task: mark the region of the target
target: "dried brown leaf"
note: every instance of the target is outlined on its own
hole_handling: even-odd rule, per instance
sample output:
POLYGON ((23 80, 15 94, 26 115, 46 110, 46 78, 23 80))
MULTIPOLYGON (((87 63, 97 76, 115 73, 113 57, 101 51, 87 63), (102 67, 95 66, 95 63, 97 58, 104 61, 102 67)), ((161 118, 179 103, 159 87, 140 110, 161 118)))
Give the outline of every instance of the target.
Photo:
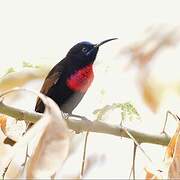
POLYGON ((172 152, 172 153, 169 153, 169 151, 168 151, 168 155, 172 156, 172 155, 173 152, 173 155, 172 161, 169 168, 168 174, 168 178, 171 179, 180 179, 180 124, 178 128, 179 129, 177 129, 175 134, 171 140, 169 149, 173 149, 170 152, 172 152))
POLYGON ((68 154, 69 146, 69 131, 65 122, 62 117, 61 113, 58 107, 52 100, 48 98, 48 106, 46 111, 44 121, 48 122, 47 123, 47 124, 42 131, 41 135, 35 150, 32 156, 29 161, 27 171, 27 178, 45 178, 43 177, 49 178, 61 167, 68 154))
POLYGON ((150 179, 176 179, 180 178, 180 125, 179 125, 175 133, 171 139, 167 147, 165 155, 165 161, 162 163, 157 167, 145 168, 145 170, 146 174, 145 179, 149 180, 150 179))
POLYGON ((5 136, 10 138, 12 140, 16 142, 22 135, 25 129, 25 125, 23 121, 19 121, 17 122, 14 118, 2 115, 4 116, 0 117, 0 119, 1 129, 5 136))
POLYGON ((5 115, 0 115, 0 126, 3 133, 6 134, 6 128, 7 116, 5 115))
POLYGON ((172 28, 171 30, 165 30, 162 32, 160 27, 157 31, 157 29, 152 27, 151 30, 150 34, 147 35, 146 38, 141 41, 127 47, 123 50, 123 53, 128 53, 131 57, 131 64, 134 64, 134 61, 136 61, 136 64, 139 66, 140 70, 141 70, 147 66, 154 58, 157 54, 160 51, 165 47, 169 47, 174 45, 178 42, 179 38, 179 27, 172 28))
MULTIPOLYGON (((30 150, 35 149, 30 161, 28 161, 27 172, 27 178, 50 177, 56 172, 56 170, 60 168, 67 156, 69 147, 69 131, 66 124, 61 115, 61 113, 58 107, 51 99, 47 98, 47 108, 42 118, 23 136, 19 140, 10 150, 5 157, 1 157, 0 169, 1 175, 8 166, 11 161, 16 157, 21 156, 23 160, 25 155, 23 150, 29 145, 29 143, 35 140, 37 143, 30 147, 30 150)), ((9 178, 12 179, 22 177, 22 168, 18 165, 12 166, 10 165, 7 171, 5 178, 9 178), (10 172, 18 172, 16 173, 8 173, 10 172), (17 167, 15 171, 14 167, 17 167)))
POLYGON ((173 158, 174 153, 175 149, 175 144, 176 146, 178 136, 179 136, 180 131, 180 127, 179 125, 175 133, 171 139, 167 147, 165 157, 166 155, 166 159, 173 158))
POLYGON ((163 94, 164 87, 159 83, 155 81, 156 80, 146 76, 146 78, 141 77, 143 78, 140 81, 140 85, 142 93, 143 98, 145 102, 148 106, 153 112, 156 112, 161 102, 163 94))
POLYGON ((146 175, 145 178, 147 180, 155 180, 162 179, 162 177, 158 175, 156 171, 151 170, 147 168, 145 168, 146 175))

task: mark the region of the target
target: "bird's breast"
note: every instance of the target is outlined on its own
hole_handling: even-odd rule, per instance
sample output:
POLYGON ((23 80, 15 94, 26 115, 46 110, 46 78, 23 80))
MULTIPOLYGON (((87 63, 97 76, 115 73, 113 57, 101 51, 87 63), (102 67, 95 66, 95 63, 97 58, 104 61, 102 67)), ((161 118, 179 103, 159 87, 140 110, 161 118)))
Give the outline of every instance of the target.
POLYGON ((93 64, 89 65, 88 65, 76 71, 71 75, 70 76, 67 80, 66 83, 69 88, 74 91, 81 92, 85 93, 91 84, 93 80, 94 76, 92 65, 93 64))

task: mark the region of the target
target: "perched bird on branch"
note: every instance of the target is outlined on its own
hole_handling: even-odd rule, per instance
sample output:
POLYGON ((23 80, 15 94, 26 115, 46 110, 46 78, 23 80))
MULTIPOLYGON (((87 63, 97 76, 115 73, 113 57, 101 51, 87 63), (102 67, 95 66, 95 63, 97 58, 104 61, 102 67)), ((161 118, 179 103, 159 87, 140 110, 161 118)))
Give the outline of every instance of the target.
MULTIPOLYGON (((81 42, 72 47, 69 51, 64 59, 54 66, 47 76, 41 89, 41 93, 42 93, 51 98, 57 103, 60 108, 64 113, 68 113, 68 115, 72 115, 72 112, 80 102, 90 86, 92 82, 94 77, 93 68, 93 64, 95 60, 100 46, 110 41, 117 39, 118 38, 113 38, 104 41, 98 44, 93 44, 89 42, 81 42)), ((38 98, 35 109, 36 112, 43 113, 45 108, 43 103, 40 98, 38 98)))
MULTIPOLYGON (((72 114, 72 112, 80 102, 90 86, 92 82, 94 77, 93 68, 93 64, 95 60, 100 46, 110 41, 118 39, 113 37, 112 39, 108 39, 97 44, 93 44, 89 42, 81 42, 72 47, 67 54, 64 59, 63 59, 58 63, 54 66, 47 76, 41 89, 41 93, 42 93, 51 98, 57 103, 62 112, 67 114, 69 117, 69 115, 77 117, 82 117, 77 115, 72 114)), ((35 109, 36 112, 43 113, 45 109, 45 107, 41 99, 38 97, 35 109)), ((7 137, 4 142, 8 144, 14 144, 14 141, 12 141, 7 137)), ((29 129, 34 123, 30 123, 27 129, 29 129)))

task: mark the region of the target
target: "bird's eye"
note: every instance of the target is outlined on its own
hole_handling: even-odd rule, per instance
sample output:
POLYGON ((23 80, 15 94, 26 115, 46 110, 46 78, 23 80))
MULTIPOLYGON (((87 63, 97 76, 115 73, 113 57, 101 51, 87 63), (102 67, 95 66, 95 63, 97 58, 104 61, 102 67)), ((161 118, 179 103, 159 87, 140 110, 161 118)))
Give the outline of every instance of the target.
POLYGON ((88 48, 87 50, 84 46, 82 49, 82 52, 87 53, 88 52, 88 48))

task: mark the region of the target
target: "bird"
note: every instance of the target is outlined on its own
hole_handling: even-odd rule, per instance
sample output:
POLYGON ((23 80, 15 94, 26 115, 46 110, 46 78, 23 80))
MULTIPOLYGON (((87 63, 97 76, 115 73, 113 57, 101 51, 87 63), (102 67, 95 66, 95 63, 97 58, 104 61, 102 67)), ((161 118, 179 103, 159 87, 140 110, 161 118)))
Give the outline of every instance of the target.
MULTIPOLYGON (((112 38, 103 41, 97 44, 95 44, 85 41, 78 43, 71 48, 68 52, 64 59, 57 63, 48 74, 41 88, 40 92, 49 97, 53 99, 57 104, 62 112, 74 116, 79 116, 72 113, 72 112, 77 106, 81 101, 88 89, 91 85, 94 79, 93 64, 96 58, 100 46, 106 43, 118 38, 112 38)), ((45 107, 41 99, 38 98, 36 103, 35 110, 36 112, 43 113, 45 109, 45 107)))
MULTIPOLYGON (((80 102, 86 93, 88 89, 92 83, 94 78, 93 65, 97 55, 100 46, 111 41, 119 38, 112 38, 103 41, 97 44, 94 44, 86 41, 80 42, 75 45, 70 49, 65 57, 52 68, 45 79, 40 92, 54 100, 59 107, 61 111, 69 116, 82 117, 78 115, 73 114, 72 112, 80 102)), ((35 107, 35 111, 39 113, 44 113, 45 107, 41 99, 38 96, 35 107)), ((14 141, 8 137, 4 141, 5 145, 6 144, 14 145, 15 141, 14 141)), ((26 130, 28 130, 34 123, 29 123, 26 130)), ((85 117, 82 118, 85 119, 85 117)))

